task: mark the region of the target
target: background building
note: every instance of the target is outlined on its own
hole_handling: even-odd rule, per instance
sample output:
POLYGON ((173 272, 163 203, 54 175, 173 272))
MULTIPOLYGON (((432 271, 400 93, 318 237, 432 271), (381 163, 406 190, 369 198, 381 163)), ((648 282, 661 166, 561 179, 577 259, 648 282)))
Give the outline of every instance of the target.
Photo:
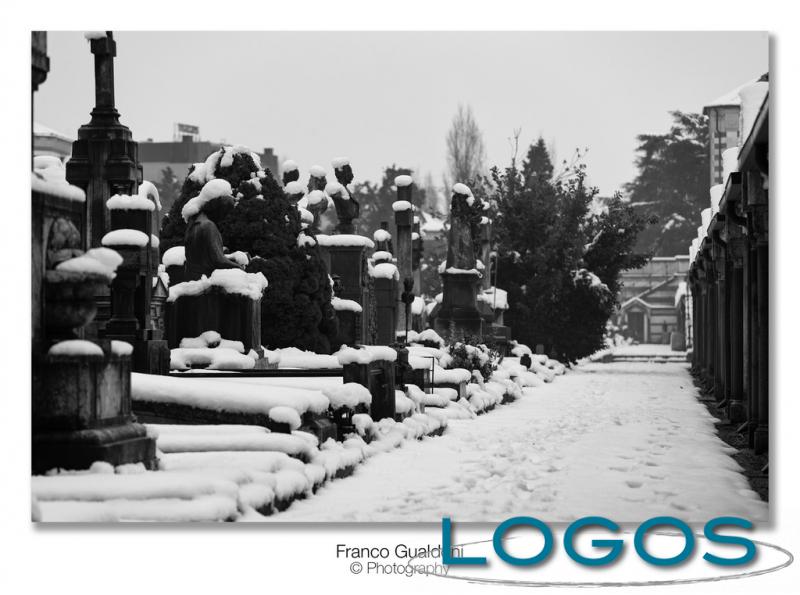
POLYGON ((703 112, 709 119, 709 161, 711 186, 724 183, 723 174, 722 154, 725 150, 739 145, 740 103, 739 91, 756 81, 750 81, 734 89, 703 107, 703 112))
POLYGON ((622 329, 622 334, 641 343, 670 343, 672 333, 684 333, 684 326, 676 301, 676 293, 685 279, 689 266, 689 255, 679 255, 672 257, 655 257, 643 267, 622 272, 621 277, 623 285, 619 298, 621 304, 614 324, 622 329))
POLYGON ((37 122, 33 123, 33 156, 54 156, 59 158, 63 162, 71 155, 72 143, 74 139, 37 122))

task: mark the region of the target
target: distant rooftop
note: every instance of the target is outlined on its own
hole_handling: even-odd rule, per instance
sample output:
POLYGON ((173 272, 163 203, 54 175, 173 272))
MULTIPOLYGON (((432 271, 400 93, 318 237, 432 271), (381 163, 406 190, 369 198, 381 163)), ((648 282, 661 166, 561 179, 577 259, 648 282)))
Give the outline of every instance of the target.
POLYGON ((764 79, 769 75, 766 74, 759 77, 749 80, 710 102, 704 105, 704 111, 709 108, 718 107, 739 106, 740 104, 739 92, 744 88, 754 83, 764 79))
POLYGON ((50 137, 61 139, 70 142, 71 142, 75 139, 60 132, 54 130, 38 122, 33 122, 33 132, 35 136, 50 137))

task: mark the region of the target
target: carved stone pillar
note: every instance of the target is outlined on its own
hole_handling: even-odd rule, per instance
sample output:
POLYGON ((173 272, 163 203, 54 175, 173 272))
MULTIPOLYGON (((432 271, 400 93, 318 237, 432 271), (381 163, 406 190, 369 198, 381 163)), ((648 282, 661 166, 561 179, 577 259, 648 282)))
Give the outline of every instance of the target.
MULTIPOLYGON (((396 228, 395 245, 396 251, 394 255, 396 259, 401 283, 404 283, 407 278, 413 280, 412 262, 413 258, 412 236, 413 216, 412 208, 404 208, 411 204, 412 194, 412 184, 403 185, 397 185, 397 201, 393 204, 396 228)), ((397 333, 405 332, 406 327, 411 328, 411 321, 406 322, 406 312, 404 307, 400 307, 397 318, 397 333)), ((408 179, 408 176, 398 176, 398 178, 404 177, 408 179)))
POLYGON ((755 332, 755 346, 756 362, 754 368, 756 379, 753 387, 755 399, 754 410, 756 420, 753 436, 753 449, 756 454, 768 451, 769 399, 769 273, 768 199, 761 172, 755 170, 746 172, 746 191, 748 222, 749 230, 753 238, 753 247, 755 266, 755 310, 754 314, 755 332))
POLYGON ((729 397, 728 417, 732 423, 740 423, 746 420, 746 410, 744 400, 744 306, 743 302, 744 282, 744 255, 746 248, 746 238, 739 233, 734 237, 729 238, 728 249, 731 276, 729 284, 730 306, 728 325, 730 337, 730 355, 728 379, 729 397))

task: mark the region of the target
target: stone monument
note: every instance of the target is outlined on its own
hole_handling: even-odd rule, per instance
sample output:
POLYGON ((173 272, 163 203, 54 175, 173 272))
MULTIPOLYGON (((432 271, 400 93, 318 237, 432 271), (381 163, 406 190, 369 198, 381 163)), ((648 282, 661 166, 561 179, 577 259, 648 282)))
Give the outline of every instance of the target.
POLYGON ((482 217, 480 201, 474 197, 468 187, 458 182, 453 188, 447 257, 441 275, 443 287, 443 299, 435 321, 435 329, 444 339, 462 339, 469 336, 479 340, 483 338, 483 319, 477 308, 477 290, 482 276, 477 267, 473 237, 473 232, 482 217))
MULTIPOLYGON (((155 442, 131 413, 130 375, 132 346, 128 343, 106 339, 87 340, 86 326, 93 320, 98 308, 95 296, 110 283, 123 260, 118 253, 108 248, 84 249, 88 245, 87 196, 83 189, 68 184, 61 163, 38 157, 32 177, 32 249, 31 268, 32 290, 32 471, 38 474, 54 468, 87 469, 94 461, 105 461, 115 465, 140 462, 149 468, 155 467, 155 442)), ((46 42, 38 32, 33 37, 34 54, 33 71, 41 75, 42 56, 37 62, 36 50, 46 48, 46 42)), ((43 83, 46 72, 33 87, 43 83)))

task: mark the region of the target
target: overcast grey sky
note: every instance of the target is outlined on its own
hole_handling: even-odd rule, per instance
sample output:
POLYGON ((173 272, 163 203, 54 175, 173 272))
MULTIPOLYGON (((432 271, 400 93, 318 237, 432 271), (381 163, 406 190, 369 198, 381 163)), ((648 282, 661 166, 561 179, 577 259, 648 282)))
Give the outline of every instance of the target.
MULTIPOLYGON (((438 184, 445 167, 445 136, 459 101, 471 105, 486 141, 488 164, 505 165, 510 159, 509 136, 520 126, 525 147, 540 134, 555 148, 559 159, 569 157, 576 147, 590 148, 586 158, 590 181, 608 195, 632 178, 636 134, 667 131, 670 110, 699 111, 704 104, 768 70, 768 35, 754 32, 618 33, 575 33, 295 32, 117 32, 116 99, 123 123, 131 128, 135 139, 170 140, 175 121, 199 125, 202 139, 247 145, 256 150, 272 146, 280 158, 294 158, 305 172, 315 163, 329 168, 332 157, 350 156, 357 179, 379 180, 383 166, 394 163, 432 173, 438 184)), ((59 32, 48 35, 51 73, 35 97, 35 121, 72 136, 88 118, 93 102, 93 60, 82 32, 59 32)))

